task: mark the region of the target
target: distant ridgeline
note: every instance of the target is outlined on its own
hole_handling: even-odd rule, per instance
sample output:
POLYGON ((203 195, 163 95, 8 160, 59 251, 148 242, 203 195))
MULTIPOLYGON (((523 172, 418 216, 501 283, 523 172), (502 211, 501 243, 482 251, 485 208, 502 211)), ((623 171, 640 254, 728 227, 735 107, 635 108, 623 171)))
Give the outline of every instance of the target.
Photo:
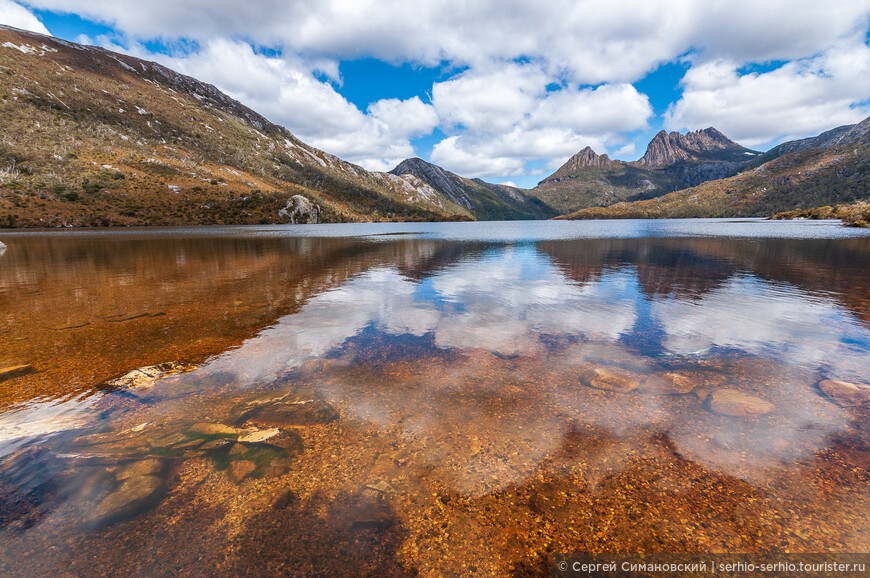
POLYGON ((153 62, 0 25, 0 119, 5 137, 0 145, 0 227, 99 226, 369 221, 545 219, 549 218, 759 216, 779 212, 868 199, 868 120, 779 146, 763 154, 738 145, 712 127, 687 134, 659 132, 650 143, 644 156, 634 163, 613 160, 586 147, 531 191, 465 178, 418 158, 407 159, 388 173, 368 171, 308 145, 287 131, 209 85, 153 62))
MULTIPOLYGON (((595 193, 606 196, 601 190, 613 182, 614 196, 619 176, 630 184, 622 189, 624 198, 586 204, 580 209, 561 218, 664 218, 766 216, 780 212, 842 204, 858 205, 870 199, 870 117, 857 124, 837 128, 813 137, 784 143, 762 154, 744 149, 738 145, 727 146, 719 132, 712 129, 686 135, 657 135, 644 158, 634 163, 621 163, 625 170, 602 168, 579 168, 568 173, 574 180, 551 183, 546 180, 533 191, 546 201, 558 195, 561 182, 569 182, 572 192, 585 191, 584 202, 595 193), (655 152, 653 163, 644 162, 658 139, 686 143, 687 137, 714 132, 722 146, 720 160, 712 159, 716 152, 712 151, 705 157, 688 158, 655 152), (656 183, 672 183, 681 179, 683 184, 670 184, 677 192, 651 188, 656 183), (645 191, 631 178, 641 174, 648 182, 645 191), (746 161, 738 162, 737 153, 746 155, 746 161), (650 175, 660 175, 660 181, 655 181, 650 175)), ((842 210, 842 214, 855 215, 855 210, 842 210)), ((675 147, 678 153, 689 147, 675 147)))

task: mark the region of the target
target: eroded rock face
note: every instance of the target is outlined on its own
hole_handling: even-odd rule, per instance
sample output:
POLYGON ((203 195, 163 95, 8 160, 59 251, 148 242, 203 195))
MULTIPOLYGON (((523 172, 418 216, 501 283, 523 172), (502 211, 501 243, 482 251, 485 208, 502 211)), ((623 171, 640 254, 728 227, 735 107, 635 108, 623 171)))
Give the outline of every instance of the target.
POLYGON ((621 368, 608 366, 602 366, 589 369, 580 374, 580 380, 585 384, 593 388, 624 393, 632 391, 638 388, 642 380, 642 376, 630 371, 621 368))
POLYGON ((710 394, 708 398, 710 409, 715 413, 721 415, 737 417, 750 418, 756 417, 770 413, 774 410, 774 405, 762 399, 737 390, 727 389, 717 389, 710 394))
POLYGON ((280 209, 278 213, 279 217, 289 219, 291 224, 316 224, 320 222, 321 207, 302 195, 293 195, 287 202, 284 208, 280 209))
POLYGON ((838 380, 824 380, 819 383, 819 387, 827 396, 843 406, 857 406, 866 403, 870 403, 870 386, 861 384, 857 384, 838 380))
POLYGON ((729 160, 741 160, 745 162, 746 158, 739 156, 746 152, 756 152, 745 148, 732 141, 713 127, 683 134, 676 132, 668 133, 664 131, 660 131, 649 144, 646 152, 642 158, 637 161, 639 165, 655 167, 672 165, 683 162, 702 160, 726 160, 722 158, 715 158, 724 153, 729 155, 729 160))

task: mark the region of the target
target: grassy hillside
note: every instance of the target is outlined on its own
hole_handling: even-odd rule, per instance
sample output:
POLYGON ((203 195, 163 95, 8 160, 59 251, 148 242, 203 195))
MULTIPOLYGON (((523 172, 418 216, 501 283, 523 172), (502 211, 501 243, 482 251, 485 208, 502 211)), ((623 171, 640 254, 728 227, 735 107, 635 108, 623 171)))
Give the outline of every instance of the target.
POLYGON ((278 211, 291 195, 303 195, 321 206, 321 219, 328 221, 469 219, 470 214, 417 179, 367 171, 307 145, 286 131, 208 85, 150 62, 0 26, 0 124, 3 128, 0 144, 0 226, 76 226, 149 225, 281 222, 278 211))
POLYGON ((808 209, 799 209, 778 213, 769 217, 774 220, 809 219, 841 219, 846 225, 863 228, 870 227, 870 203, 866 202, 860 202, 847 205, 825 206, 808 209))
POLYGON ((545 181, 528 192, 561 213, 567 213, 588 207, 608 206, 620 202, 628 202, 652 198, 682 188, 681 182, 676 174, 633 165, 619 161, 614 161, 605 166, 589 167, 565 176, 557 181, 545 181))

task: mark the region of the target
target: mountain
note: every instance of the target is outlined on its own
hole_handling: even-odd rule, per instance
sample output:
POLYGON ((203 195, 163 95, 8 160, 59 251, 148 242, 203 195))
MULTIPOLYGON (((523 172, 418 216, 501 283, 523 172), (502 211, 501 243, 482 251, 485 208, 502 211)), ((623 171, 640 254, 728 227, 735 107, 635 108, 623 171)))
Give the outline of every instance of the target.
POLYGON ((77 226, 251 223, 323 221, 472 219, 472 211, 440 193, 417 176, 371 172, 305 144, 287 131, 209 85, 155 63, 0 25, 0 226, 77 226))
POLYGON ((527 195, 520 189, 513 187, 488 183, 479 179, 467 179, 419 158, 411 158, 403 161, 389 173, 401 177, 413 176, 424 182, 456 204, 468 210, 475 219, 490 220, 546 219, 556 216, 557 212, 538 199, 527 195))
POLYGON ((597 155, 590 147, 586 147, 570 159, 552 175, 541 181, 530 193, 563 213, 587 207, 606 206, 620 202, 649 199, 704 182, 734 175, 760 154, 733 142, 714 127, 685 134, 661 131, 650 142, 643 157, 635 162, 612 160, 606 155, 597 155))
POLYGON ((857 124, 841 126, 822 133, 816 136, 787 142, 776 146, 752 161, 749 166, 759 166, 764 163, 787 154, 815 148, 825 148, 841 144, 846 144, 859 141, 870 134, 870 117, 857 124))
MULTIPOLYGON (((815 137, 787 142, 762 155, 762 164, 751 163, 739 174, 723 179, 713 180, 653 199, 619 203, 606 207, 585 208, 561 218, 676 218, 699 217, 765 216, 781 212, 791 212, 791 216, 834 215, 829 205, 852 204, 870 200, 870 117, 857 124, 830 130, 815 137), (819 211, 805 211, 819 207, 819 211)), ((864 205, 857 204, 858 209, 840 211, 846 213, 863 210, 864 205)))

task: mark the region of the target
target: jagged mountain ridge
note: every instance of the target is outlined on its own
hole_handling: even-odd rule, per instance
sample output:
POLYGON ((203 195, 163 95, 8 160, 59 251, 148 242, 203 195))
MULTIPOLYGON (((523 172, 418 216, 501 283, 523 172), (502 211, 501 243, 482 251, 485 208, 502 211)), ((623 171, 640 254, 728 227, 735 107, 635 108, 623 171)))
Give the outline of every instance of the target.
POLYGON ((531 193, 562 212, 570 212, 579 208, 594 206, 607 206, 618 202, 648 199, 710 180, 728 177, 738 172, 760 154, 735 143, 713 127, 687 133, 659 131, 650 142, 643 157, 636 161, 628 162, 610 159, 606 154, 599 155, 589 147, 584 148, 550 176, 540 182, 531 193))
POLYGON ((752 163, 737 175, 707 182, 653 199, 619 203, 606 207, 586 208, 561 218, 578 219, 603 218, 681 218, 704 217, 760 217, 782 212, 870 201, 870 116, 859 123, 826 131, 817 136, 784 143, 764 155, 773 157, 759 165, 752 163))
POLYGON ((0 25, 0 121, 5 129, 0 147, 0 226, 85 226, 281 222, 278 212, 292 195, 302 195, 320 205, 327 221, 470 219, 472 214, 415 176, 371 172, 308 145, 284 129, 209 85, 155 63, 0 25))
POLYGON ((663 167, 686 163, 715 162, 732 162, 745 163, 747 155, 753 157, 761 153, 746 148, 729 139, 719 131, 712 127, 683 134, 676 132, 667 133, 663 130, 656 134, 649 144, 645 153, 636 163, 641 166, 656 167, 663 167))
POLYGON ((467 209, 476 218, 487 220, 546 219, 557 215, 557 212, 538 199, 528 196, 520 189, 503 185, 488 183, 480 179, 468 179, 446 170, 439 166, 415 157, 401 162, 390 173, 399 176, 413 176, 423 181, 458 205, 467 209))

